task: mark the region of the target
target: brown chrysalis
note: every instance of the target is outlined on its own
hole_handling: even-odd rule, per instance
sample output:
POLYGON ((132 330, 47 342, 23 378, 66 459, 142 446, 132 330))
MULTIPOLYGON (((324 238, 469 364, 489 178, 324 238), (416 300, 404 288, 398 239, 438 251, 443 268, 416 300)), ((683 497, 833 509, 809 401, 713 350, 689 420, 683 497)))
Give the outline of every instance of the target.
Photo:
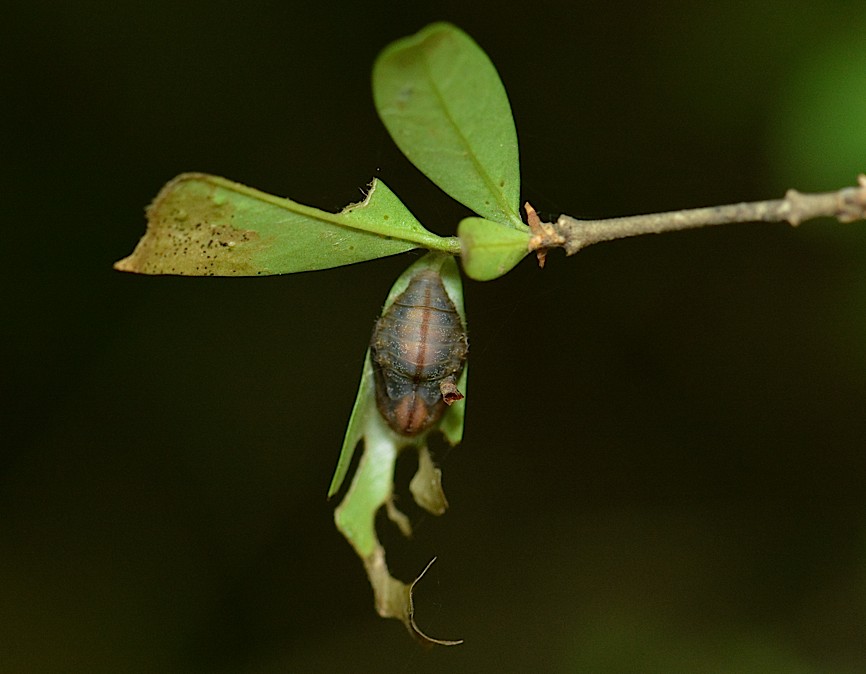
POLYGON ((392 429, 401 435, 416 436, 426 431, 441 418, 447 406, 464 397, 457 389, 457 383, 465 364, 468 348, 465 326, 445 288, 440 273, 431 269, 423 269, 411 278, 407 287, 393 302, 378 320, 373 332, 370 349, 375 381, 377 408, 392 429))

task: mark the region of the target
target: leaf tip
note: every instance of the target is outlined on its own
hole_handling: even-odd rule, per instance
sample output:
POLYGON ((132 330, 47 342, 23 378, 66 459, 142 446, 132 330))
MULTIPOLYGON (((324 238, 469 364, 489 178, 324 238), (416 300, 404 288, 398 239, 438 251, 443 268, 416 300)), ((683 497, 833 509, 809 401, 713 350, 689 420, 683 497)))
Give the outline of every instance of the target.
POLYGON ((137 271, 134 262, 133 257, 135 256, 131 255, 115 262, 112 266, 113 269, 117 271, 128 272, 133 272, 137 271))

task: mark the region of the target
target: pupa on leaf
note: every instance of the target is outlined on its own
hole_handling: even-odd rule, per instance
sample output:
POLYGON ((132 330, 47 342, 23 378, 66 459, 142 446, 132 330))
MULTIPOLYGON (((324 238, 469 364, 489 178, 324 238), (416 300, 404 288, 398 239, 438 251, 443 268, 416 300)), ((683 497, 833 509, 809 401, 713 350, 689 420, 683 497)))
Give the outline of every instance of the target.
POLYGON ((371 340, 370 350, 375 382, 376 404, 380 413, 394 431, 405 436, 417 436, 431 428, 441 417, 449 405, 465 397, 456 387, 469 351, 465 326, 443 283, 440 273, 434 269, 426 268, 418 271, 410 280, 406 288, 385 311, 376 323, 371 340))

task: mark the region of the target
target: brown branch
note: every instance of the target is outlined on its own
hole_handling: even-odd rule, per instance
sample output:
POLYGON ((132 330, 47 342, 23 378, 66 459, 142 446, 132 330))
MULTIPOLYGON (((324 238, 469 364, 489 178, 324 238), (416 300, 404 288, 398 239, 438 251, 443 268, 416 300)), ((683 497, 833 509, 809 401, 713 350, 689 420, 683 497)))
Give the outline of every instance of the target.
POLYGON ((795 226, 806 220, 819 217, 833 217, 844 223, 866 218, 866 175, 859 175, 858 180, 859 186, 845 188, 835 192, 805 194, 790 189, 783 199, 684 210, 645 215, 597 220, 579 220, 562 214, 555 223, 545 223, 549 228, 534 228, 529 247, 530 251, 563 246, 569 256, 594 243, 646 234, 667 232, 730 223, 786 221, 795 226))

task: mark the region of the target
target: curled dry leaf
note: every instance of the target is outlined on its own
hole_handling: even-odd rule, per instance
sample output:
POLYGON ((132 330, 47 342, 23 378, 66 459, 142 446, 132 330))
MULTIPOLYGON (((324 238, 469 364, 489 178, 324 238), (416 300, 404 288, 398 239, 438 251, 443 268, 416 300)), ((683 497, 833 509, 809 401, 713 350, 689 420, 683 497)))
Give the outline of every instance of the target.
POLYGON ((419 450, 419 462, 418 469, 410 484, 410 490, 416 503, 430 513, 437 516, 443 514, 447 509, 448 503, 443 491, 441 482, 442 476, 441 470, 435 466, 427 446, 422 446, 419 450))

